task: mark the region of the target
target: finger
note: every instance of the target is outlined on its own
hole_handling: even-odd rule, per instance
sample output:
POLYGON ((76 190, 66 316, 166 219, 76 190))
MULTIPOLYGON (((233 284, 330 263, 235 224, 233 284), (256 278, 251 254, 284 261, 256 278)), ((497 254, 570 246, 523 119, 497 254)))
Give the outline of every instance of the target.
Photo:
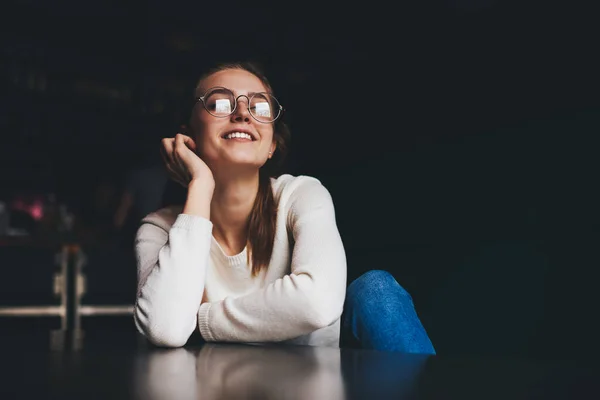
POLYGON ((180 134, 175 135, 175 146, 180 145, 182 153, 180 154, 184 160, 189 159, 187 156, 191 156, 188 152, 184 152, 185 148, 189 149, 196 156, 196 144, 194 140, 190 137, 186 135, 180 134))
POLYGON ((187 165, 191 161, 190 157, 193 156, 193 152, 186 143, 187 140, 188 144, 191 138, 181 134, 177 134, 175 137, 174 153, 174 158, 177 162, 182 171, 189 173, 187 165))
POLYGON ((180 183, 186 180, 186 175, 184 165, 183 167, 175 155, 174 157, 171 151, 171 155, 163 154, 164 165, 167 171, 170 178, 179 183, 180 183))
POLYGON ((173 180, 179 183, 184 182, 185 182, 185 176, 177 169, 173 168, 173 166, 169 165, 166 166, 166 167, 169 177, 173 180))
POLYGON ((195 151, 196 149, 196 145, 194 140, 189 136, 179 133, 175 136, 174 140, 176 144, 182 144, 186 146, 189 150, 195 151))
POLYGON ((174 162, 173 156, 174 144, 174 139, 172 138, 163 138, 161 141, 161 147, 160 145, 161 154, 166 165, 167 164, 173 164, 174 162))
POLYGON ((190 137, 185 135, 182 135, 184 144, 192 151, 195 153, 196 153, 196 144, 194 140, 190 137))
POLYGON ((160 151, 160 155, 163 161, 164 166, 168 169, 171 165, 172 163, 171 159, 171 155, 161 146, 160 151))
POLYGON ((190 150, 185 144, 184 139, 184 135, 178 134, 175 137, 175 142, 173 150, 173 155, 174 163, 179 172, 184 179, 191 179, 191 175, 187 166, 187 160, 189 160, 190 154, 190 150))
POLYGON ((186 177, 185 169, 178 160, 174 152, 175 145, 175 138, 163 138, 161 142, 161 154, 166 168, 171 178, 175 181, 179 183, 184 184, 186 177))

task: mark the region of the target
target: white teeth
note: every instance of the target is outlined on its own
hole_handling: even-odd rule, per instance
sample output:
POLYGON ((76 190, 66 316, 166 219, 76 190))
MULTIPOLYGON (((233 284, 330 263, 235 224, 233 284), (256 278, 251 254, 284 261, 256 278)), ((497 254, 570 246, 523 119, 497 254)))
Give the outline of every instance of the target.
POLYGON ((229 134, 224 137, 225 139, 240 138, 244 138, 250 140, 252 140, 252 136, 247 133, 239 132, 234 132, 229 134))

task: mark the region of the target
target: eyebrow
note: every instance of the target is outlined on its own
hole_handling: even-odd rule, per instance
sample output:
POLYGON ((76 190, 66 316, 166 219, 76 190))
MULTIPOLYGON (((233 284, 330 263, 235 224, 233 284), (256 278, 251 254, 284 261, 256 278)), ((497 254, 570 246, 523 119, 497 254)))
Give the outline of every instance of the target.
MULTIPOLYGON (((268 93, 267 91, 263 91, 257 92, 249 91, 248 93, 247 91, 247 96, 250 97, 258 93, 268 93)), ((232 92, 233 92, 236 97, 240 96, 239 95, 231 89, 228 89, 232 92)))
MULTIPOLYGON (((250 91, 247 94, 248 98, 258 93, 266 93, 270 94, 271 93, 267 90, 263 91, 256 92, 250 91)), ((198 87, 197 90, 202 89, 201 93, 203 93, 202 96, 205 96, 208 91, 209 90, 214 88, 216 87, 212 87, 205 89, 201 87, 198 87)), ((230 91, 237 97, 240 95, 235 93, 232 89, 222 86, 215 86, 217 87, 224 88, 230 91)), ((201 97, 196 92, 196 98, 197 98, 201 97)))
MULTIPOLYGON (((268 93, 268 91, 264 90, 265 91, 260 91, 256 92, 252 91, 248 91, 246 95, 251 96, 258 93, 268 93)), ((218 87, 224 88, 230 91, 236 95, 238 95, 237 92, 230 88, 222 86, 215 86, 218 87)), ((205 92, 211 89, 212 89, 216 87, 206 88, 205 92)))

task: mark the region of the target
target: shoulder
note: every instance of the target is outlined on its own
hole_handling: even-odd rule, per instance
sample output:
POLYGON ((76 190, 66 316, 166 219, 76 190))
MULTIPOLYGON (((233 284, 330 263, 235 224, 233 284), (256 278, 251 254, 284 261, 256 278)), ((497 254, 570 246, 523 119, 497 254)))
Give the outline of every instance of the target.
POLYGON ((140 233, 150 230, 154 231, 157 229, 167 232, 169 231, 175 222, 178 216, 182 211, 182 206, 169 206, 160 209, 151 213, 144 217, 141 221, 140 229, 140 233))
POLYGON ((285 174, 272 179, 272 184, 275 198, 278 204, 279 210, 295 213, 302 213, 319 208, 333 208, 333 199, 328 189, 315 177, 303 175, 296 176, 285 174))
POLYGON ((329 192, 322 182, 313 176, 301 175, 296 176, 288 174, 284 174, 276 178, 272 178, 271 182, 276 199, 282 200, 282 197, 289 198, 296 198, 300 196, 314 195, 315 196, 329 196, 329 192))

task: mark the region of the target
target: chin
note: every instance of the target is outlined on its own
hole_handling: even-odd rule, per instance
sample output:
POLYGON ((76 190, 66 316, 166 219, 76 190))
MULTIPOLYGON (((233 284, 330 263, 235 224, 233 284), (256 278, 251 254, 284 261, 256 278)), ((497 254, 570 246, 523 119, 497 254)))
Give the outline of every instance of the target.
POLYGON ((237 158, 232 158, 223 163, 223 166, 227 169, 231 169, 238 170, 236 169, 253 170, 257 170, 265 163, 255 159, 236 157, 237 158))
POLYGON ((267 159, 263 160, 258 158, 255 153, 250 154, 245 152, 235 152, 227 155, 225 162, 228 164, 251 166, 258 167, 265 163, 267 159))

